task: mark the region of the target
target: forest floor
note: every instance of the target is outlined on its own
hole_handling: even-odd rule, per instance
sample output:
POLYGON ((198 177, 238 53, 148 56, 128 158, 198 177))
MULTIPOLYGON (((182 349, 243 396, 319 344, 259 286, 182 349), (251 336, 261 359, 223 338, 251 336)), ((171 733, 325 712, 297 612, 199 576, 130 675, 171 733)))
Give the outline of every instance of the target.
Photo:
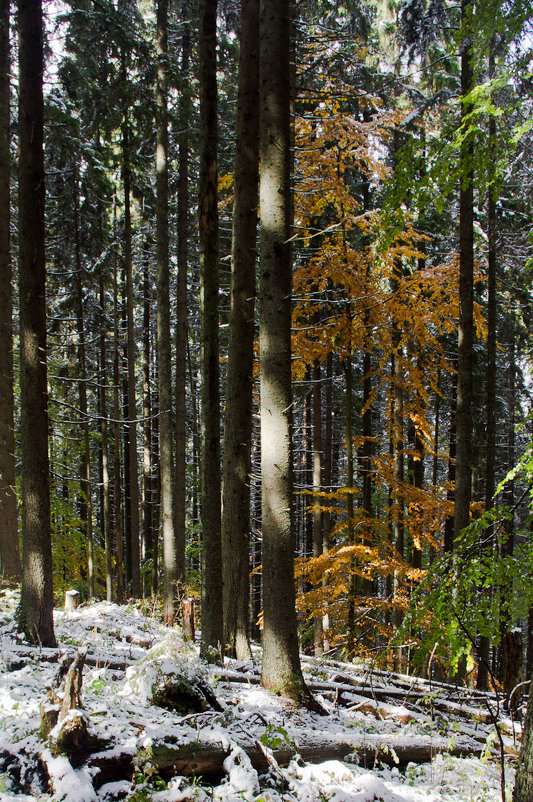
POLYGON ((304 676, 328 715, 301 710, 259 688, 259 660, 246 664, 226 659, 224 667, 201 664, 196 647, 184 641, 179 627, 168 628, 133 605, 121 606, 104 602, 81 606, 72 612, 54 612, 58 650, 28 647, 17 633, 14 620, 16 593, 5 590, 0 596, 0 800, 45 800, 83 802, 122 800, 170 802, 242 800, 246 802, 377 802, 490 802, 502 799, 502 782, 510 800, 521 727, 504 716, 494 695, 484 696, 454 687, 324 659, 303 657, 304 676), (81 647, 86 654, 79 704, 90 735, 89 745, 71 747, 70 759, 57 751, 59 723, 46 738, 41 731, 41 713, 60 700, 67 667, 81 647), (505 752, 503 781, 500 753, 505 752), (501 741, 497 734, 493 719, 498 719, 501 741))

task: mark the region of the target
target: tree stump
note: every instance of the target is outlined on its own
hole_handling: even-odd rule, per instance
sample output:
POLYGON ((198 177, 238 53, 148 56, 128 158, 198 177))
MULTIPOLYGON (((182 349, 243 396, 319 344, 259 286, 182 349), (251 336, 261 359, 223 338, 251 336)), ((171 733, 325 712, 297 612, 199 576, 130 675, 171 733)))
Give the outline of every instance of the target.
POLYGON ((79 591, 75 590, 69 590, 65 592, 65 597, 64 608, 65 612, 69 612, 75 610, 79 606, 80 600, 80 595, 79 591))
POLYGON ((188 597, 183 600, 182 604, 183 626, 183 634, 186 640, 194 641, 195 637, 194 598, 188 597))

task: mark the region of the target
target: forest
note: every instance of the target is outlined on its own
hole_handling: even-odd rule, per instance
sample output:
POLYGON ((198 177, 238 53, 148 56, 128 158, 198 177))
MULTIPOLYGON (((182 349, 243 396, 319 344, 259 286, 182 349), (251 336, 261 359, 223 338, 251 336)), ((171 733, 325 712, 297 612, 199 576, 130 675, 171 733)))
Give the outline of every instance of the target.
MULTIPOLYGON (((321 707, 302 672, 303 656, 326 657, 500 694, 508 712, 519 715, 533 671, 531 316, 533 312, 531 213, 533 125, 533 8, 530 0, 152 0, 0 0, 0 563, 2 586, 20 589, 16 625, 28 644, 56 648, 54 612, 71 590, 84 602, 133 603, 155 611, 165 625, 199 630, 201 660, 223 666, 225 657, 247 662, 262 643, 261 686, 318 713, 321 707)), ((531 694, 514 800, 533 800, 533 698, 531 694)))

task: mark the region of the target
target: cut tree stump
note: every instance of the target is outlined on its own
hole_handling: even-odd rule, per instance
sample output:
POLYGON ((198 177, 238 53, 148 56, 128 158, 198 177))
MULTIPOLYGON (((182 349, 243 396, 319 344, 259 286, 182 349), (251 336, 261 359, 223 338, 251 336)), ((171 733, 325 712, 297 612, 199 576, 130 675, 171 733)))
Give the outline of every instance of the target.
POLYGON ((64 608, 65 612, 69 612, 75 610, 79 606, 80 600, 80 595, 79 591, 75 590, 69 590, 65 592, 65 597, 64 608))

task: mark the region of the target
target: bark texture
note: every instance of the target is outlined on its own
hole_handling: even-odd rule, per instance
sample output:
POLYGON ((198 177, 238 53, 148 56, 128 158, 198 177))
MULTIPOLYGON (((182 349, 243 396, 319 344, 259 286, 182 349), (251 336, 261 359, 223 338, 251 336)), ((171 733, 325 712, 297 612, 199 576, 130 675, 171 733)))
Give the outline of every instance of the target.
POLYGON ((9 144, 10 106, 10 81, 9 14, 11 0, 0 0, 0 507, 2 511, 0 518, 0 576, 7 581, 20 581, 21 570, 18 539, 17 503, 15 487, 15 463, 13 373, 12 299, 12 273, 10 239, 10 148, 9 144))
MULTIPOLYGON (((472 391, 473 339, 473 284, 474 250, 473 175, 473 147, 471 137, 467 137, 461 148, 460 227, 460 260, 459 297, 460 303, 458 341, 456 430, 455 518, 454 525, 454 537, 459 538, 462 529, 469 524, 471 493, 472 453, 472 391)), ((472 109, 465 99, 473 86, 473 78, 471 62, 471 45, 467 37, 471 21, 471 0, 462 0, 461 8, 465 40, 461 57, 462 124, 472 109)))
POLYGON ((291 277, 292 257, 290 241, 291 227, 290 166, 290 3, 285 0, 261 0, 260 11, 260 166, 261 254, 260 269, 261 460, 262 480, 263 584, 264 616, 262 686, 302 702, 305 690, 299 658, 295 606, 294 568, 294 540, 292 524, 292 493, 293 489, 291 427, 291 277))
POLYGON ((254 319, 258 183, 258 136, 259 132, 258 97, 259 63, 259 0, 241 0, 241 25, 238 98, 232 256, 231 297, 224 442, 222 539, 223 557, 224 641, 229 654, 243 661, 251 657, 249 640, 250 596, 249 588, 250 500, 254 319))
POLYGON ((173 461, 172 402, 172 378, 170 324, 169 251, 168 206, 168 169, 167 78, 168 0, 157 0, 157 52, 158 56, 156 104, 157 113, 156 180, 157 199, 156 214, 157 246, 157 353, 158 357, 160 493, 164 573, 163 593, 164 617, 167 622, 172 622, 175 617, 180 576, 178 572, 178 550, 175 538, 173 461))
POLYGON ((218 267, 217 152, 218 129, 217 122, 216 38, 217 0, 200 0, 200 181, 199 204, 201 340, 201 371, 202 375, 201 410, 201 511, 203 546, 202 629, 202 654, 208 657, 211 650, 222 651, 223 644, 221 553, 221 487, 220 464, 220 417, 218 311, 218 292, 219 288, 218 267))
POLYGON ((23 570, 19 621, 28 638, 45 646, 55 646, 53 622, 53 595, 49 479, 47 370, 46 361, 45 239, 44 210, 45 195, 43 139, 43 20, 40 0, 27 0, 18 4, 19 52, 19 222, 20 362, 23 570))

